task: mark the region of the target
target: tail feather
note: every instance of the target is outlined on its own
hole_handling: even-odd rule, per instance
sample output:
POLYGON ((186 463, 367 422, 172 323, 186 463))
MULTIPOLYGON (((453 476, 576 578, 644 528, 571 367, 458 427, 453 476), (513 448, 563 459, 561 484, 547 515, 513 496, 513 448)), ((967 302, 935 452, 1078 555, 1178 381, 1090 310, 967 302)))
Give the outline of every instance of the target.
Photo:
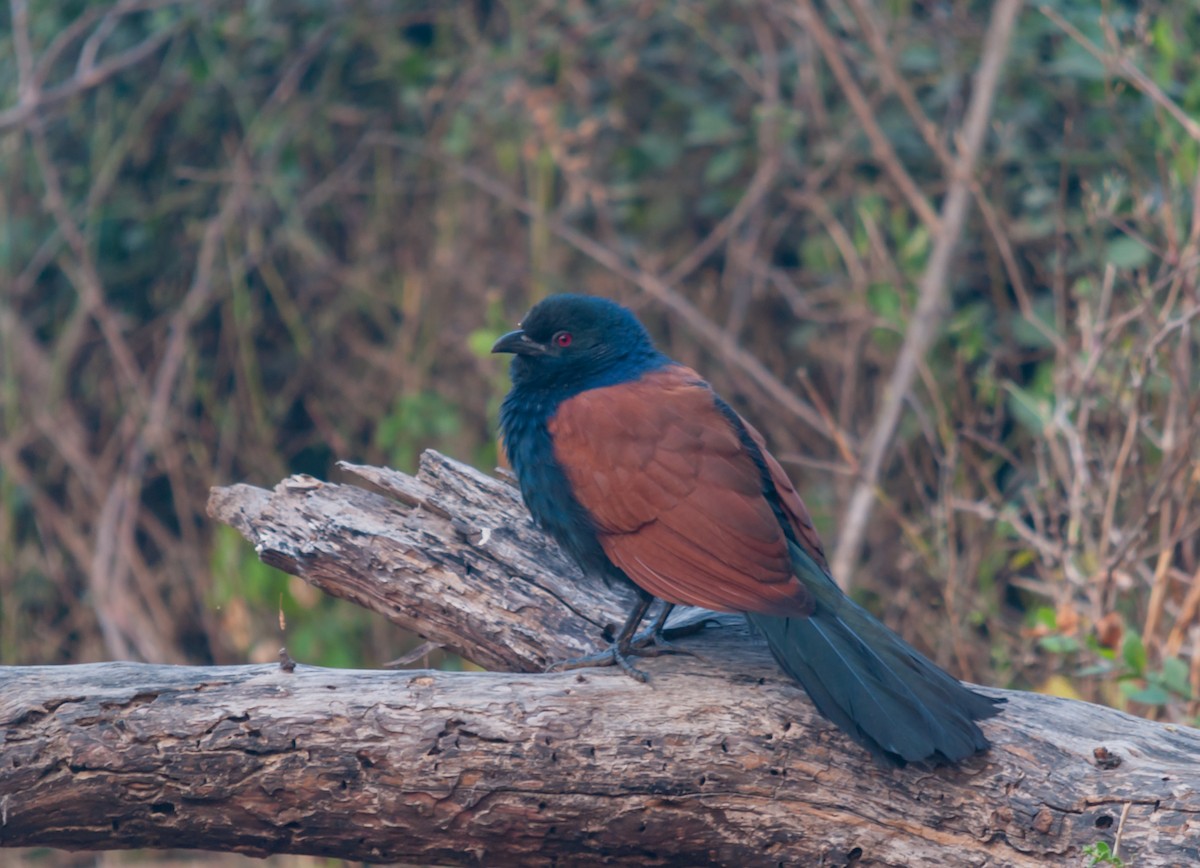
POLYGON ((978 694, 943 671, 843 594, 823 570, 798 549, 793 551, 798 576, 813 590, 817 608, 810 617, 780 617, 752 614, 747 618, 763 634, 780 665, 804 687, 820 711, 876 756, 893 764, 926 760, 955 762, 990 746, 975 721, 997 714, 999 701, 978 694))

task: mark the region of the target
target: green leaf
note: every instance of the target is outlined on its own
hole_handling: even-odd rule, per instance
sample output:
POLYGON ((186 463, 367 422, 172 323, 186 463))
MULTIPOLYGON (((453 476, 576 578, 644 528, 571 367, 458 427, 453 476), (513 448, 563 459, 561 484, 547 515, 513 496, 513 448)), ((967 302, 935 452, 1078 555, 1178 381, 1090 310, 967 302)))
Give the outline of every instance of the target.
POLYGON ((936 46, 929 44, 910 44, 901 53, 899 59, 899 65, 906 72, 927 72, 936 70, 941 68, 943 58, 938 52, 936 46))
MULTIPOLYGON (((1036 552, 1031 549, 1020 549, 1014 551, 1009 561, 1009 568, 1013 570, 1021 570, 1033 564, 1037 558, 1036 552)), ((1015 540, 1019 538, 1010 522, 1001 522, 1007 538, 1015 540)), ((1050 619, 1047 623, 1049 627, 1054 627, 1056 623, 1053 610, 1043 607, 1040 611, 1049 611, 1050 619)))
POLYGON ((1127 681, 1120 684, 1121 691, 1129 701, 1156 706, 1165 705, 1170 701, 1170 694, 1159 684, 1148 684, 1141 688, 1134 682, 1127 681))
POLYGON ((1162 685, 1172 692, 1186 699, 1191 699, 1191 690, 1189 680, 1189 666, 1180 658, 1174 656, 1164 660, 1161 681, 1162 685))
POLYGON ((1105 255, 1106 261, 1119 269, 1131 270, 1146 264, 1151 259, 1151 251, 1141 242, 1129 236, 1122 235, 1109 243, 1105 255))
POLYGON ((1042 637, 1039 641, 1040 647, 1051 653, 1063 654, 1072 653, 1080 649, 1080 644, 1074 637, 1062 635, 1052 635, 1042 637))
POLYGON ((916 265, 923 261, 929 249, 931 241, 929 230, 922 225, 914 228, 899 249, 900 258, 907 264, 916 265))
POLYGON ((903 322, 900 295, 896 288, 892 285, 887 283, 877 283, 869 286, 867 290, 867 303, 872 312, 885 321, 892 325, 903 326, 903 322))
POLYGON ((1111 854, 1111 849, 1107 842, 1099 841, 1084 847, 1084 853, 1096 859, 1107 859, 1111 854))
POLYGON ((1109 664, 1107 669, 1114 670, 1117 657, 1116 649, 1101 646, 1094 635, 1090 635, 1087 639, 1086 646, 1094 653, 1109 664))
POLYGON ((1152 40, 1157 50, 1166 61, 1174 61, 1179 54, 1178 44, 1175 35, 1175 30, 1168 16, 1159 17, 1152 28, 1152 40))
POLYGON ((691 145, 705 145, 722 144, 732 141, 738 136, 739 128, 723 108, 702 107, 692 113, 690 127, 686 135, 686 142, 691 145))
POLYGON ((1045 332, 1056 332, 1054 302, 1053 298, 1043 297, 1036 301, 1030 314, 1012 317, 1011 326, 1014 338, 1021 346, 1033 349, 1047 349, 1054 346, 1054 342, 1045 332))
POLYGON ((1072 42, 1064 43, 1063 48, 1058 57, 1045 66, 1045 70, 1052 75, 1057 75, 1067 78, 1077 78, 1086 81, 1102 81, 1108 78, 1109 74, 1103 62, 1089 53, 1083 48, 1072 42))
POLYGON ((743 151, 739 148, 728 148, 717 153, 712 157, 705 168, 704 177, 705 181, 710 184, 720 184, 729 179, 739 171, 743 163, 743 151))
POLYGON ((491 351, 491 347, 502 333, 498 330, 489 328, 481 328, 471 332, 468 338, 468 346, 472 353, 481 358, 489 358, 491 351))
POLYGON ((469 152, 473 144, 474 122, 470 115, 465 112, 460 112, 453 117, 443 141, 443 146, 447 153, 455 157, 465 157, 469 152))
POLYGON ((1126 637, 1122 647, 1122 657, 1126 665, 1133 674, 1140 676, 1144 674, 1147 666, 1147 655, 1145 647, 1139 635, 1131 631, 1126 637))
POLYGON ((1052 408, 1049 400, 1039 397, 1008 380, 1003 386, 1009 394, 1007 403, 1010 411, 1019 423, 1026 427, 1030 432, 1039 436, 1043 434, 1050 420, 1052 408))
POLYGON ((640 152, 655 169, 669 169, 677 163, 682 152, 682 148, 678 137, 651 132, 643 135, 637 140, 637 147, 640 152))
POLYGON ((1125 861, 1113 853, 1108 842, 1100 841, 1082 847, 1083 854, 1088 857, 1087 866, 1109 865, 1115 868, 1125 868, 1125 861))
POLYGON ((1033 626, 1042 626, 1052 630, 1057 628, 1057 623, 1055 608, 1049 606, 1039 606, 1033 613, 1031 621, 1033 626))

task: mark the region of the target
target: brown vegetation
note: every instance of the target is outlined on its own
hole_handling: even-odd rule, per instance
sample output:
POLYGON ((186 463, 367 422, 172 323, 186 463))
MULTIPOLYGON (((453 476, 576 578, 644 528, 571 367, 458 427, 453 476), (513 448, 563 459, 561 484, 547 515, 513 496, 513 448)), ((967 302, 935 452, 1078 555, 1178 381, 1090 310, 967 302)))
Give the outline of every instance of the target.
POLYGON ((1194 722, 1200 693, 1200 291, 1200 15, 1186 3, 1027 5, 1017 19, 990 108, 982 98, 993 4, 810 2, 418 3, 382 0, 330 5, 315 17, 300 4, 157 0, 78 5, 11 2, 0 30, 12 46, 0 63, 0 662, 25 664, 121 659, 218 664, 266 658, 285 642, 305 662, 376 665, 419 641, 263 567, 233 533, 213 528, 203 512, 209 486, 243 480, 267 485, 294 471, 328 479, 339 457, 410 468, 428 444, 484 467, 494 466, 493 415, 506 380, 486 346, 542 294, 566 289, 609 295, 635 307, 671 354, 704 372, 764 433, 803 491, 846 583, 865 604, 954 673, 977 682, 1078 694, 1170 722, 1194 722))

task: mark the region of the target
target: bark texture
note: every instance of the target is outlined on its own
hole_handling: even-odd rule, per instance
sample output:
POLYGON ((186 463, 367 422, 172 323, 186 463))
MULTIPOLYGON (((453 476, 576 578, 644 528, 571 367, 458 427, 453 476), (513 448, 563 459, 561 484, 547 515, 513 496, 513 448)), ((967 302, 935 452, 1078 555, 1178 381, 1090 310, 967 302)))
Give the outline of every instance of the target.
POLYGON ((295 476, 269 492, 244 485, 214 490, 209 512, 253 540, 263 560, 376 611, 499 672, 477 673, 336 671, 305 666, 178 667, 117 663, 62 667, 0 668, 0 846, 46 845, 67 848, 192 847, 260 854, 287 852, 426 864, 873 865, 1085 865, 1084 847, 1104 840, 1139 866, 1200 864, 1200 732, 1146 721, 1098 706, 1011 691, 1002 716, 982 723, 996 747, 954 768, 883 769, 828 724, 735 619, 719 619, 680 644, 702 656, 641 661, 653 679, 642 685, 614 670, 540 674, 547 661, 594 650, 602 631, 620 621, 626 600, 584 580, 532 526, 512 486, 429 452, 417 477, 347 464, 344 468, 387 494, 295 476))

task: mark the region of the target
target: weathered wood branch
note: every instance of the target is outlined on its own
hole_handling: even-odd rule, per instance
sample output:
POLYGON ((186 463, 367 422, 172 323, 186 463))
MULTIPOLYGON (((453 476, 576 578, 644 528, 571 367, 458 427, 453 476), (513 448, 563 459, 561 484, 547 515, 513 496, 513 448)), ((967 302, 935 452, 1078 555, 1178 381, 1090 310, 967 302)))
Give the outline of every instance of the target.
POLYGON ((604 627, 619 622, 624 603, 612 590, 586 582, 533 527, 512 487, 430 452, 415 479, 385 469, 346 467, 392 496, 295 477, 269 492, 244 485, 214 490, 209 511, 254 541, 262 559, 378 612, 501 673, 333 671, 304 666, 170 667, 114 663, 64 667, 0 668, 0 846, 45 845, 88 849, 183 846, 261 854, 286 852, 446 864, 675 864, 1078 865, 1085 845, 1106 840, 1139 866, 1200 863, 1200 731, 1156 724, 1086 703, 1008 692, 1005 712, 984 724, 996 747, 956 768, 883 769, 822 719, 741 625, 727 620, 682 643, 702 656, 643 660, 653 680, 644 686, 613 670, 539 674, 547 660, 593 650, 604 627))

